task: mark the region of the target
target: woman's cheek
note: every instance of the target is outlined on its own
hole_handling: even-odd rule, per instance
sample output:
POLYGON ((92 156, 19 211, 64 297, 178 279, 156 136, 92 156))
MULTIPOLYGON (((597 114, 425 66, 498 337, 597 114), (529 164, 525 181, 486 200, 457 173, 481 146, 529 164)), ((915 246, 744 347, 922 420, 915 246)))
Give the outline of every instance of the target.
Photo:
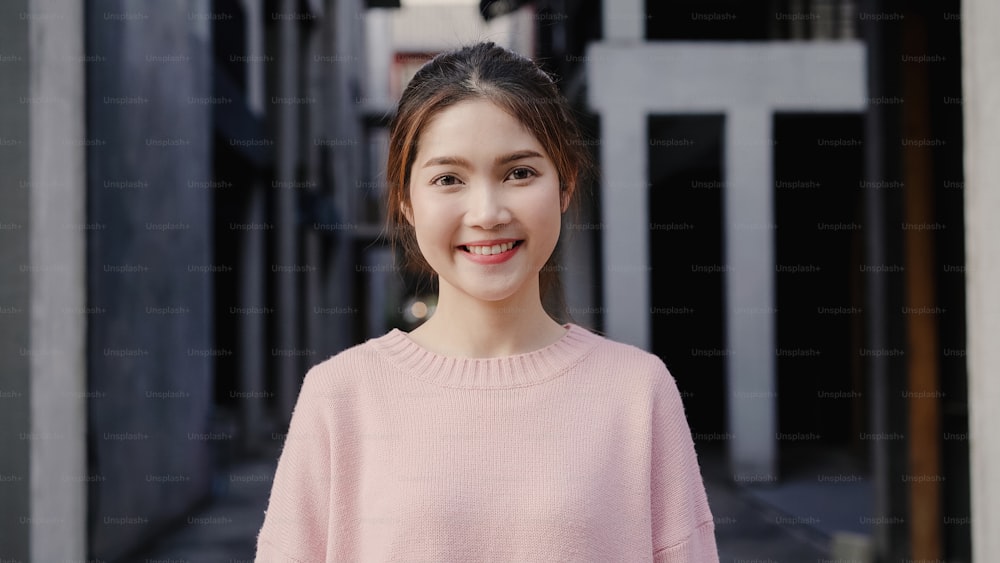
POLYGON ((454 229, 453 209, 448 205, 440 202, 434 205, 425 205, 426 202, 414 202, 414 224, 418 245, 425 255, 429 252, 440 252, 444 245, 451 245, 451 233, 454 229))

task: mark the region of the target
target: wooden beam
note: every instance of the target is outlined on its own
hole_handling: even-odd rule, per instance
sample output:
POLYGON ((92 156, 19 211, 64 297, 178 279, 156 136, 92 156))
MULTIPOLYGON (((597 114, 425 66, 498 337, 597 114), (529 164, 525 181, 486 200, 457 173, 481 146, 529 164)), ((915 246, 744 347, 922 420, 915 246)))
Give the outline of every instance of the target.
POLYGON ((922 14, 910 12, 906 14, 903 30, 902 82, 903 90, 902 160, 904 177, 903 228, 905 271, 904 315, 907 328, 907 372, 909 411, 908 427, 910 508, 908 518, 911 542, 910 556, 915 560, 941 560, 943 551, 942 532, 941 483, 940 400, 938 353, 939 349, 934 262, 935 224, 933 208, 933 138, 930 124, 928 62, 926 27, 922 14))

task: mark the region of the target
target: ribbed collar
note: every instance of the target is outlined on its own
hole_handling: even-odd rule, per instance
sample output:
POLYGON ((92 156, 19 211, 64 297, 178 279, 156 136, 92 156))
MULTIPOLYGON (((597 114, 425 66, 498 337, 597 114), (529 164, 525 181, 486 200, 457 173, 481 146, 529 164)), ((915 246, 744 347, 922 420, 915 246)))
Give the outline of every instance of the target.
POLYGON ((408 334, 395 328, 383 336, 369 341, 378 351, 386 356, 405 373, 416 378, 445 387, 475 389, 499 389, 529 386, 558 377, 579 361, 596 346, 601 337, 575 324, 564 325, 568 330, 558 341, 534 351, 504 357, 488 358, 466 358, 441 355, 430 351, 413 341, 408 334))

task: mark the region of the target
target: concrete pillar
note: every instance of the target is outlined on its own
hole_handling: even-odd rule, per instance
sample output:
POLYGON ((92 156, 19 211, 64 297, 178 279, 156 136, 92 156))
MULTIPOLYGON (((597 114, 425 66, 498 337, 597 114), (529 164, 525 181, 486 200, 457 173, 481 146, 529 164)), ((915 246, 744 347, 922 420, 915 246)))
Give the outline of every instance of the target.
POLYGON ((645 22, 646 16, 644 0, 604 0, 603 5, 603 33, 606 40, 613 42, 623 41, 628 42, 638 42, 643 40, 645 33, 645 22))
MULTIPOLYGON (((285 425, 290 418, 302 377, 296 352, 299 343, 298 318, 298 249, 297 192, 293 189, 278 189, 275 195, 276 205, 276 256, 271 269, 276 282, 278 328, 276 338, 276 347, 279 354, 277 395, 279 427, 285 425)), ((278 57, 277 96, 287 100, 298 96, 300 55, 299 23, 293 16, 298 12, 299 2, 295 0, 282 0, 277 14, 286 15, 278 23, 278 57)), ((276 180, 278 186, 294 185, 299 159, 299 105, 291 103, 279 103, 274 109, 277 115, 276 180)))
POLYGON ((246 65, 247 86, 246 91, 247 105, 249 110, 256 115, 262 115, 265 111, 266 101, 265 74, 265 59, 264 4, 264 0, 242 0, 243 9, 246 20, 246 54, 248 58, 246 65))
POLYGON ((81 4, 50 0, 4 2, 0 8, 0 65, 4 77, 0 84, 0 180, 0 250, 5 259, 0 267, 0 452, 0 560, 27 561, 76 561, 86 557, 86 493, 85 330, 85 225, 84 60, 84 18, 81 4))
POLYGON ((1000 487, 1000 436, 997 432, 997 405, 1000 401, 1000 346, 1000 294, 996 291, 1000 284, 1000 226, 996 219, 1000 214, 1000 192, 996 185, 1000 178, 1000 129, 1000 60, 996 56, 1000 49, 1000 36, 995 31, 1000 24, 1000 5, 993 0, 967 0, 962 3, 962 42, 965 149, 965 183, 967 352, 971 489, 971 517, 973 561, 989 561, 1000 551, 1000 487))
POLYGON ((391 41, 392 17, 393 11, 384 9, 369 9, 363 15, 364 27, 366 64, 368 72, 364 73, 364 95, 362 100, 354 100, 360 105, 359 110, 369 107, 390 109, 396 103, 391 98, 391 87, 390 82, 394 51, 394 47, 391 41))
MULTIPOLYGON (((241 389, 245 398, 240 408, 244 438, 243 445, 247 450, 254 451, 262 444, 267 426, 264 409, 268 395, 266 383, 267 356, 262 352, 266 339, 266 314, 246 314, 240 324, 240 336, 239 366, 241 389)), ((260 229, 250 229, 243 234, 241 242, 242 265, 243 271, 239 276, 240 307, 248 311, 266 311, 266 293, 263 272, 267 272, 266 259, 266 234, 260 229)), ((247 224, 257 225, 266 223, 264 188, 258 182, 252 186, 246 219, 247 224)))
MULTIPOLYGON (((316 312, 321 305, 323 273, 320 271, 322 243, 320 232, 308 220, 300 237, 302 261, 308 268, 302 273, 301 294, 298 309, 301 313, 304 333, 300 335, 300 344, 305 350, 299 365, 304 370, 319 362, 320 358, 318 353, 324 338, 322 319, 316 312)), ((327 84, 326 79, 331 65, 319 62, 328 52, 331 13, 325 13, 317 27, 313 27, 303 40, 306 62, 303 66, 303 79, 304 89, 301 96, 311 101, 300 106, 304 114, 306 138, 311 140, 324 138, 327 84)), ((317 205, 324 206, 319 196, 324 163, 322 159, 325 154, 314 141, 301 148, 304 174, 300 179, 303 187, 295 189, 296 197, 313 197, 317 205)))
MULTIPOLYGON (((266 314, 246 314, 239 324, 240 330, 239 373, 241 389, 247 399, 241 402, 240 412, 243 432, 243 447, 253 452, 262 445, 269 427, 264 407, 270 395, 266 387, 266 372, 269 358, 263 353, 267 339, 267 320, 271 317, 266 314)), ((248 109, 258 117, 265 112, 266 98, 264 58, 265 54, 264 11, 263 0, 242 0, 246 23, 247 84, 246 93, 248 109)), ((241 237, 241 260, 244 270, 239 277, 240 307, 248 311, 267 311, 265 277, 268 273, 266 232, 260 229, 245 230, 241 237)), ((251 186, 245 222, 257 226, 266 223, 266 201, 265 182, 258 181, 251 186)))
POLYGON ((608 227, 603 233, 603 254, 605 265, 603 290, 606 313, 604 317, 604 331, 618 340, 646 349, 650 349, 649 294, 648 187, 647 114, 622 107, 618 110, 612 109, 602 116, 602 141, 600 153, 601 170, 606 180, 602 188, 601 206, 602 220, 608 227))
MULTIPOLYGON (((330 138, 347 141, 329 151, 329 166, 334 171, 333 206, 343 218, 353 223, 364 217, 364 198, 374 190, 384 190, 376 184, 381 177, 371 177, 364 165, 366 161, 367 138, 357 100, 358 86, 364 83, 366 72, 364 51, 366 27, 358 16, 367 17, 364 2, 357 0, 342 0, 334 2, 329 9, 333 55, 340 56, 340 63, 329 66, 329 73, 324 79, 330 93, 324 118, 324 131, 330 138)), ((359 228, 333 230, 331 242, 326 244, 326 269, 322 296, 323 306, 347 313, 342 315, 322 315, 323 345, 319 352, 325 356, 338 352, 356 343, 363 335, 357 331, 359 311, 353 306, 358 295, 356 269, 359 264, 359 228)), ((370 93, 375 98, 364 103, 378 103, 380 93, 370 93)))
POLYGON ((30 531, 20 520, 31 516, 30 476, 31 458, 30 442, 26 438, 31 434, 31 366, 30 355, 25 352, 31 349, 30 280, 29 269, 32 265, 29 245, 30 187, 30 121, 23 102, 31 97, 31 52, 29 46, 29 24, 18 16, 27 12, 29 1, 23 0, 0 4, 0 64, 4 79, 0 81, 0 120, 4 125, 0 136, 0 254, 4 258, 0 265, 0 451, 5 452, 0 458, 0 559, 30 560, 30 531))
POLYGON ((726 115, 725 130, 724 248, 725 298, 727 315, 726 340, 730 359, 727 368, 729 431, 736 439, 730 441, 732 470, 736 474, 767 482, 774 479, 777 461, 776 380, 775 267, 772 132, 772 110, 766 107, 732 108, 726 115))
MULTIPOLYGON (((867 387, 868 432, 875 436, 907 433, 909 399, 901 397, 900 390, 906 387, 905 357, 871 354, 864 358, 867 387)), ((896 322, 904 300, 902 272, 869 272, 864 275, 864 347, 871 350, 903 349, 905 337, 905 325, 896 322)), ((899 507, 907 507, 910 483, 903 482, 901 476, 909 472, 907 446, 903 440, 868 440, 872 494, 872 516, 885 519, 899 514, 899 507)), ((876 182, 897 179, 901 166, 902 147, 898 140, 902 113, 896 104, 870 104, 864 119, 865 181, 876 182)), ((898 190, 864 189, 863 214, 864 257, 867 264, 889 264, 891 258, 902 254, 902 232, 899 228, 902 207, 898 190)), ((899 95, 899 61, 902 50, 899 26, 887 26, 884 21, 865 19, 858 22, 859 35, 865 38, 869 97, 876 99, 889 99, 899 95)), ((899 561, 912 555, 909 551, 909 530, 908 526, 889 525, 871 527, 871 544, 880 561, 899 561)), ((860 0, 857 7, 860 14, 878 12, 880 0, 860 0)))

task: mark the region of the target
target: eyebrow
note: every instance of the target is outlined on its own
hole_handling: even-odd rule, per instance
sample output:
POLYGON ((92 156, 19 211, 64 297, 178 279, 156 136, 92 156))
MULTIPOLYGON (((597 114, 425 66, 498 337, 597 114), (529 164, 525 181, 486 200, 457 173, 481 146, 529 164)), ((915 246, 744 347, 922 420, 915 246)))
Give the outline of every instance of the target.
MULTIPOLYGON (((533 150, 521 150, 498 156, 493 163, 498 166, 521 160, 532 158, 543 158, 542 154, 533 150)), ((443 156, 431 158, 423 164, 424 168, 435 166, 448 165, 461 166, 467 168, 472 168, 471 163, 466 159, 456 156, 443 156)))

